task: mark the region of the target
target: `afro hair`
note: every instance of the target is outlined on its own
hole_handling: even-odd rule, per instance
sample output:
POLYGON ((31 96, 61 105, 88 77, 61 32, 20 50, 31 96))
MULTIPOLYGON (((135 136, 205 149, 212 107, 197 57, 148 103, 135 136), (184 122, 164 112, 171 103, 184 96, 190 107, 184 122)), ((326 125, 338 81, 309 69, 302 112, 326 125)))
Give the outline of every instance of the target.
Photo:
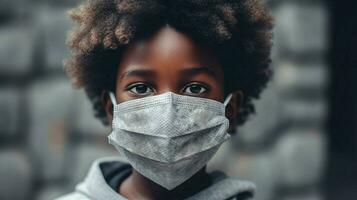
POLYGON ((272 43, 272 37, 273 19, 262 2, 258 0, 87 0, 76 8, 70 11, 71 18, 79 24, 69 35, 67 43, 71 50, 71 57, 65 61, 65 69, 75 87, 84 88, 86 93, 93 105, 95 114, 104 124, 108 124, 105 111, 101 101, 101 92, 115 89, 117 67, 124 50, 134 41, 151 35, 164 26, 168 25, 186 34, 199 43, 211 46, 217 55, 223 67, 225 79, 225 93, 240 90, 244 95, 244 101, 240 103, 240 107, 236 123, 241 125, 254 110, 252 100, 257 99, 271 77, 270 62, 271 64, 270 54, 272 43))

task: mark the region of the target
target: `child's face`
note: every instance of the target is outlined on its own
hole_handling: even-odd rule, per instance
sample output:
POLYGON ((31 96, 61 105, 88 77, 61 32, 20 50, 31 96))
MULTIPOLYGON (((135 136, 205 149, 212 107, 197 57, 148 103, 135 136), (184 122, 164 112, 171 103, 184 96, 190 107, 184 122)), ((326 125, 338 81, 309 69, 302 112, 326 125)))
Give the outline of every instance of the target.
POLYGON ((192 40, 183 34, 178 32, 172 28, 166 28, 162 29, 149 40, 135 43, 127 49, 123 56, 118 72, 116 86, 116 96, 119 103, 129 100, 154 95, 165 93, 170 91, 178 94, 209 98, 219 101, 223 101, 223 73, 221 67, 215 57, 208 52, 208 50, 200 48, 194 44, 192 40))
MULTIPOLYGON (((224 82, 223 71, 221 66, 217 59, 208 48, 199 47, 187 36, 169 27, 165 27, 148 40, 137 42, 131 45, 124 53, 118 70, 115 93, 118 103, 124 102, 130 100, 164 93, 169 91, 178 94, 207 98, 222 102, 224 99, 224 82)), ((106 106, 109 120, 111 121, 112 104, 107 101, 106 106)))

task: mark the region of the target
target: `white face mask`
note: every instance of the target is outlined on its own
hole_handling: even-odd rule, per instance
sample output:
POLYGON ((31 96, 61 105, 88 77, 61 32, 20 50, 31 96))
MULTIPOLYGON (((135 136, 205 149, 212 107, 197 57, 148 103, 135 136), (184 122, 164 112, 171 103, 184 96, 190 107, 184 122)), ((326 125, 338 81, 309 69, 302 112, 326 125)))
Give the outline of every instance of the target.
POLYGON ((179 95, 171 92, 168 92, 163 94, 132 100, 117 104, 114 94, 110 92, 110 97, 114 107, 112 127, 113 131, 108 137, 110 142, 128 161, 139 173, 167 189, 171 190, 188 179, 206 165, 216 152, 222 143, 231 136, 226 132, 229 126, 229 121, 225 116, 225 107, 232 95, 229 95, 223 104, 217 101, 209 99, 196 97, 179 95))

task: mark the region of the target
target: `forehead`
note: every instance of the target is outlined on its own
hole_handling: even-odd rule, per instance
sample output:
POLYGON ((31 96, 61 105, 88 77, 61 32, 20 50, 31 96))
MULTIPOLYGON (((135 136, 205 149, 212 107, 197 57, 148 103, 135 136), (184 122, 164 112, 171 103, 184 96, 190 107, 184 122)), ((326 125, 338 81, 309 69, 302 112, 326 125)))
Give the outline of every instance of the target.
POLYGON ((137 41, 130 45, 123 55, 119 70, 119 74, 124 73, 131 68, 142 68, 159 71, 168 70, 172 72, 192 67, 207 67, 216 72, 218 77, 222 73, 222 69, 218 60, 210 48, 201 46, 197 44, 188 36, 170 27, 164 27, 151 37, 146 40, 137 41))

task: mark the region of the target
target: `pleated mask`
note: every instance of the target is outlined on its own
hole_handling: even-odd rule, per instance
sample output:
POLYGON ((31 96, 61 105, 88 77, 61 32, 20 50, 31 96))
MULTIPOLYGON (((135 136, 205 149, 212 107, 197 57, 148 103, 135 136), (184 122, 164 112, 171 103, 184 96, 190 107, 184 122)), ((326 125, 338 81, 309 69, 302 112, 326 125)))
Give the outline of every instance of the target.
POLYGON ((110 92, 110 98, 114 106, 112 126, 112 132, 108 137, 109 141, 128 161, 139 173, 170 191, 191 177, 203 167, 204 167, 217 151, 223 142, 227 140, 230 136, 227 132, 229 125, 229 121, 225 115, 225 108, 231 97, 229 94, 224 103, 219 102, 211 99, 180 95, 170 92, 152 96, 132 100, 117 104, 114 94, 110 92))

